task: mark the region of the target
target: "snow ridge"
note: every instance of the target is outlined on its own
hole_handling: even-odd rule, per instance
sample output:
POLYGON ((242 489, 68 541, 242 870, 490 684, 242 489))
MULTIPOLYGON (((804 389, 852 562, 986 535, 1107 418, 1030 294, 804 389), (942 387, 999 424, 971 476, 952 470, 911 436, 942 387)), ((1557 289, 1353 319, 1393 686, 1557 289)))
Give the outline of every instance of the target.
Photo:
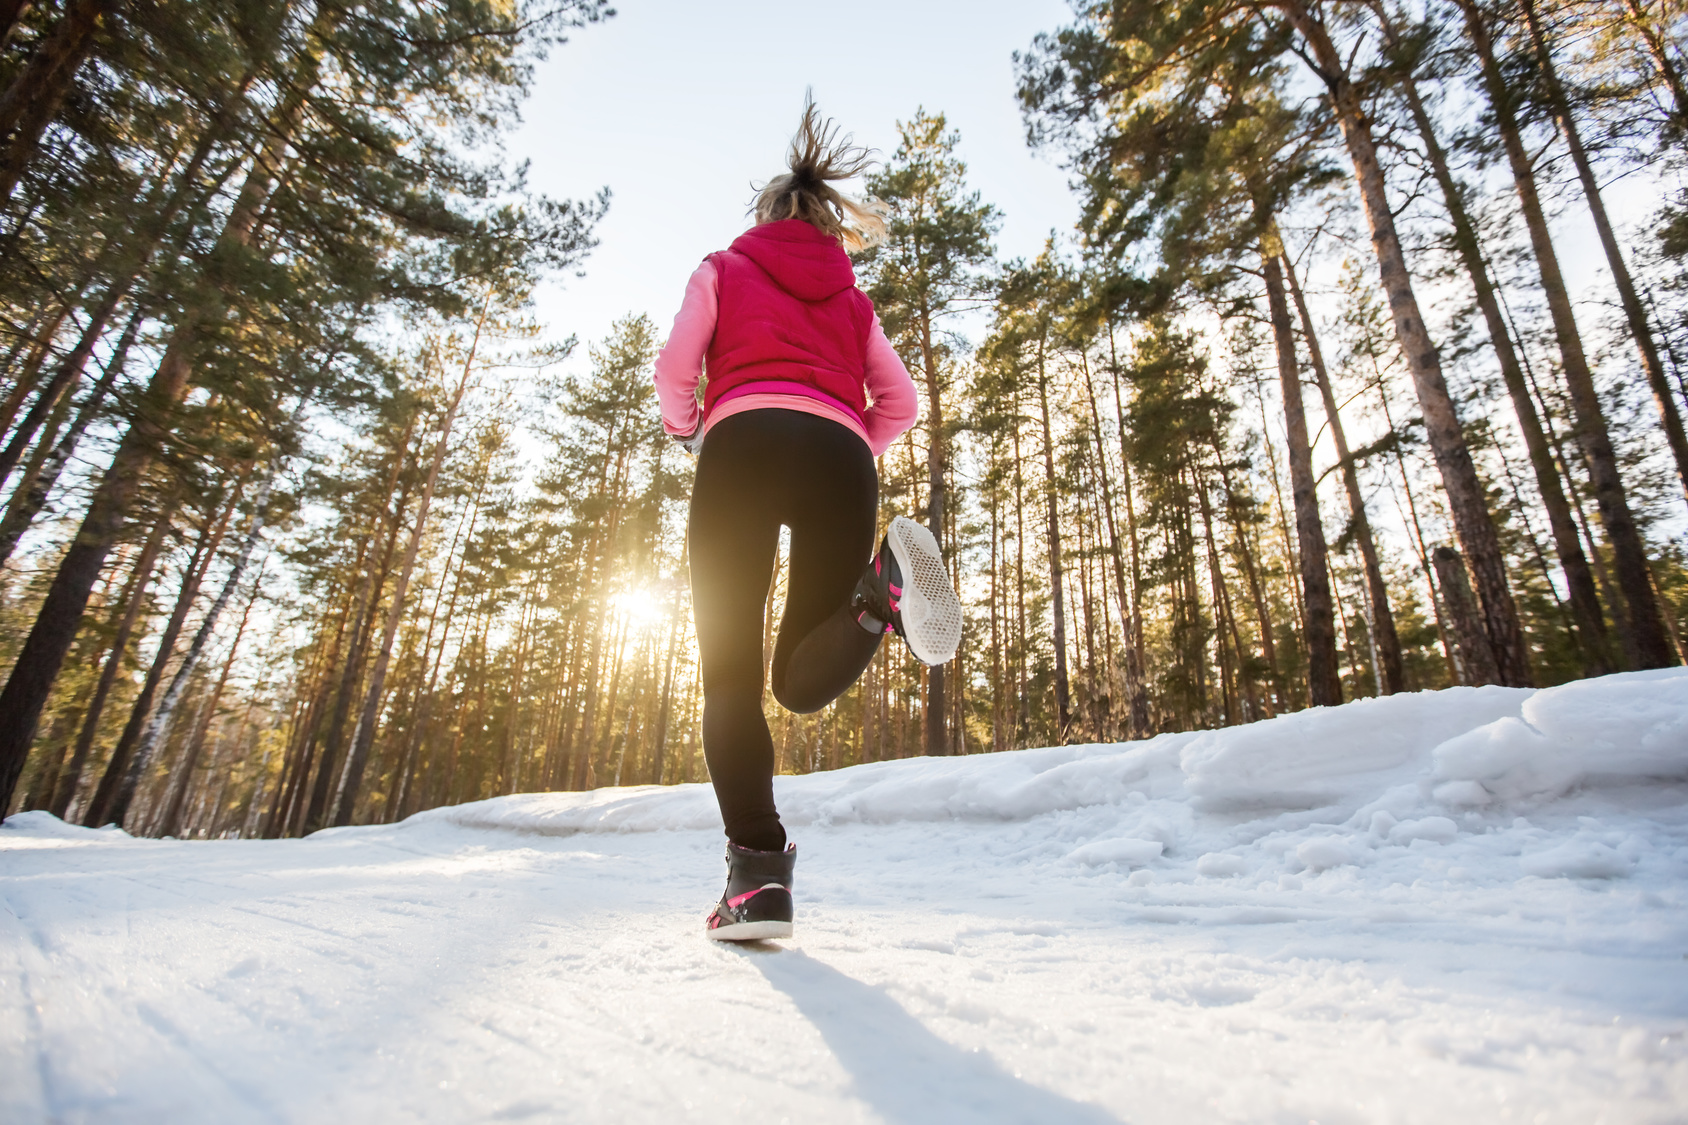
MULTIPOLYGON (((1420 840, 1445 843, 1460 832, 1451 816, 1482 810, 1486 820, 1543 806, 1574 791, 1632 786, 1653 779, 1688 779, 1688 669, 1674 668, 1580 681, 1549 689, 1461 688, 1406 694, 1299 712, 1242 727, 1162 735, 1143 742, 1046 748, 956 759, 916 759, 868 764, 826 773, 776 778, 776 796, 790 826, 937 821, 1022 821, 1057 813, 1112 807, 1126 820, 1146 804, 1186 806, 1190 816, 1259 818, 1274 812, 1320 811, 1321 819, 1404 845, 1420 840)), ((516 795, 422 812, 406 823, 442 821, 464 827, 550 834, 707 829, 719 824, 709 786, 604 788, 586 793, 516 795)), ((1120 854, 1153 859, 1152 849, 1137 848, 1120 854)))

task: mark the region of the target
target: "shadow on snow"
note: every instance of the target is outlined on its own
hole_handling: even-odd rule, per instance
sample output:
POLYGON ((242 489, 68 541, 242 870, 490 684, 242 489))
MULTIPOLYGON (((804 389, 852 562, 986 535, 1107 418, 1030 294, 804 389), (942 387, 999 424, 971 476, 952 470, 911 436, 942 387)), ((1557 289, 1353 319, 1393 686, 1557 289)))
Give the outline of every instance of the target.
POLYGON ((883 990, 863 983, 799 951, 757 943, 739 948, 776 989, 789 996, 826 1041, 839 1062, 852 1077, 855 1093, 892 1125, 926 1125, 932 1121, 993 1123, 1072 1123, 1076 1125, 1119 1125, 1116 1119, 1094 1106, 1077 1102, 1024 1081, 1004 1071, 989 1055, 952 1045, 930 1031, 883 990))

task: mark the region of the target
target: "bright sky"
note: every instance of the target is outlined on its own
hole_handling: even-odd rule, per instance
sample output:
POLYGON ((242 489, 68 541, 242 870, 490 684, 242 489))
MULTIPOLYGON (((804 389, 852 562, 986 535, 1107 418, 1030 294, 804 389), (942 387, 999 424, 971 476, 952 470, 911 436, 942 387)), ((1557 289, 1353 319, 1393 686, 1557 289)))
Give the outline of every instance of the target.
POLYGON ((556 198, 584 198, 606 184, 615 194, 584 276, 541 292, 535 312, 556 337, 576 333, 584 343, 603 338, 613 320, 629 312, 648 312, 666 335, 687 278, 703 256, 726 245, 747 227, 752 185, 783 170, 786 147, 800 117, 805 87, 812 87, 818 104, 860 143, 889 154, 897 145, 896 123, 923 108, 944 114, 959 133, 971 184, 1005 214, 998 250, 1005 256, 1034 255, 1051 229, 1069 231, 1078 214, 1062 170, 1027 149, 1015 97, 1012 52, 1071 19, 1060 0, 866 0, 834 5, 780 4, 751 0, 624 0, 613 20, 582 29, 541 66, 523 126, 509 143, 512 157, 532 159, 531 186, 556 198))

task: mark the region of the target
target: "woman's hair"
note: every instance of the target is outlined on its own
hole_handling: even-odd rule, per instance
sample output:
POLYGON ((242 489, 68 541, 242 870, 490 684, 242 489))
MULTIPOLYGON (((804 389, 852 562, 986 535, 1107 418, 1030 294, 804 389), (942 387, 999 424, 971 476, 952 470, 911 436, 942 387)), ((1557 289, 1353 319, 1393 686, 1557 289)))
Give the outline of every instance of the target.
POLYGON ((854 144, 851 135, 838 136, 838 128, 830 119, 822 120, 811 96, 806 96, 803 117, 788 154, 788 171, 771 179, 759 191, 752 208, 757 224, 794 218, 803 220, 839 240, 846 250, 855 251, 873 245, 885 235, 885 207, 876 200, 853 198, 833 188, 830 181, 844 181, 860 175, 875 162, 872 151, 854 144))

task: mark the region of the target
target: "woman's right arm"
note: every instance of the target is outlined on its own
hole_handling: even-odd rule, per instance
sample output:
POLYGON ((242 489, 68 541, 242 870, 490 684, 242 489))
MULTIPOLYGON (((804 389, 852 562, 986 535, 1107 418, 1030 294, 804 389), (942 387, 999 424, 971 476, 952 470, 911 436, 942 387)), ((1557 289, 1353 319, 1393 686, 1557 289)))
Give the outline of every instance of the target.
POLYGON ((868 443, 875 457, 881 456, 900 435, 912 426, 919 413, 918 394, 910 373, 888 339, 875 312, 865 356, 865 388, 873 403, 863 416, 868 443))
POLYGON ((717 276, 713 265, 707 258, 689 278, 683 301, 668 339, 655 360, 654 378, 664 429, 669 434, 685 436, 696 432, 700 419, 696 393, 703 374, 703 360, 714 333, 718 311, 717 276))

